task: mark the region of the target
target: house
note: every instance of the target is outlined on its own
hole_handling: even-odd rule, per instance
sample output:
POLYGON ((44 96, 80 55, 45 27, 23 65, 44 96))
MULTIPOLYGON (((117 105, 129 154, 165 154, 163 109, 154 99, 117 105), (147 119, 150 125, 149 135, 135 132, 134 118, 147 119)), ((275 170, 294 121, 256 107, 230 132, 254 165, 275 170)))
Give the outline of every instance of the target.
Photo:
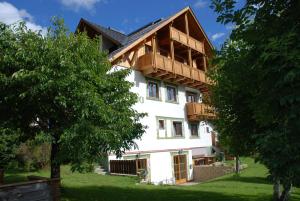
POLYGON ((212 56, 213 47, 203 29, 197 20, 191 8, 187 7, 167 18, 154 21, 142 27, 127 35, 112 28, 106 28, 81 18, 77 28, 78 31, 86 31, 90 37, 100 36, 102 40, 102 49, 109 52, 109 59, 115 68, 129 68, 134 69, 127 79, 135 84, 131 90, 139 95, 139 102, 134 106, 137 111, 148 114, 141 122, 148 127, 141 140, 136 140, 139 149, 128 150, 120 159, 113 155, 108 155, 110 173, 123 174, 142 174, 145 180, 157 184, 169 184, 182 183, 193 179, 193 165, 208 164, 214 161, 214 146, 216 142, 216 134, 211 122, 216 116, 214 108, 209 105, 209 99, 208 88, 212 83, 206 75, 208 58, 212 56))

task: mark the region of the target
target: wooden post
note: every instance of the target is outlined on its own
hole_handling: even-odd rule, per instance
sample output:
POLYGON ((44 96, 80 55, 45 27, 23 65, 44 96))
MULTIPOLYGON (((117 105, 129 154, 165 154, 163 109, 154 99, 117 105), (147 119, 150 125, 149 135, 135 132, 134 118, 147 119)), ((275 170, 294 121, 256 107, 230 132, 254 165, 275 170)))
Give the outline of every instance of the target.
POLYGON ((207 72, 207 66, 206 55, 203 55, 203 59, 204 71, 207 72))
MULTIPOLYGON (((188 46, 190 45, 189 43, 190 39, 189 41, 190 37, 189 32, 188 17, 187 13, 185 13, 185 26, 187 37, 187 42, 188 46)), ((191 49, 192 48, 188 47, 188 57, 189 63, 188 61, 190 68, 190 78, 192 78, 192 60, 191 49)))
POLYGON ((172 32, 171 27, 172 29, 172 25, 173 21, 170 25, 169 30, 170 28, 170 48, 171 54, 172 68, 173 73, 175 73, 174 66, 174 62, 175 58, 174 53, 174 42, 171 36, 172 36, 172 32))
POLYGON ((205 51, 204 44, 205 41, 203 40, 202 44, 203 46, 203 63, 205 72, 207 72, 207 64, 205 51))
POLYGON ((187 44, 189 44, 189 31, 188 18, 187 13, 185 13, 185 26, 187 37, 187 44))
POLYGON ((0 185, 4 184, 4 169, 1 169, 0 167, 0 185))
POLYGON ((156 51, 157 53, 156 47, 157 49, 156 44, 157 46, 156 41, 156 34, 154 34, 152 38, 152 42, 151 40, 152 46, 153 55, 152 64, 155 69, 156 67, 156 51))
POLYGON ((136 164, 136 175, 138 175, 138 159, 135 160, 136 162, 135 166, 136 164))
POLYGON ((189 46, 188 50, 189 64, 190 67, 194 67, 192 65, 192 60, 191 49, 189 46))

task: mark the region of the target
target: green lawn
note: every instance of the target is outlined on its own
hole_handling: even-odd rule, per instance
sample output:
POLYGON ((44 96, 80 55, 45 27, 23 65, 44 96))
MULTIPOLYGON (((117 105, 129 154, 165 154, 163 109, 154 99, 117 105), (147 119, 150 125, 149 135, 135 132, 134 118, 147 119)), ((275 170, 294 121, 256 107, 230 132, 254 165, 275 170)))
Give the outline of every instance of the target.
MULTIPOLYGON (((71 173, 66 165, 62 169, 62 183, 63 187, 62 192, 63 200, 70 201, 78 201, 76 200, 90 201, 156 201, 160 200, 165 201, 246 201, 265 201, 271 199, 272 191, 272 185, 265 179, 267 175, 267 171, 262 165, 254 164, 252 159, 244 159, 244 162, 250 166, 242 172, 240 177, 229 175, 216 179, 212 181, 192 186, 158 186, 142 184, 137 184, 137 180, 133 177, 111 176, 103 176, 91 173, 85 174, 71 173)), ((7 182, 19 181, 24 179, 26 175, 33 174, 43 176, 48 176, 48 171, 39 171, 41 172, 27 173, 8 173, 5 178, 7 182)), ((292 201, 300 200, 300 188, 293 188, 292 201)))

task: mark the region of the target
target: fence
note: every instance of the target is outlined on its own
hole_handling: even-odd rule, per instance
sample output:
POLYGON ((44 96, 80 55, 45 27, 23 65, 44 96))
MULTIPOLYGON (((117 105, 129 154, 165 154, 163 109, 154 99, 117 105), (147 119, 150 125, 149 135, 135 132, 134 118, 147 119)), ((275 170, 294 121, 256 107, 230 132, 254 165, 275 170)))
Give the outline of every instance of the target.
POLYGON ((110 173, 121 174, 125 174, 136 175, 137 173, 137 165, 136 160, 110 160, 110 173))
POLYGON ((195 182, 201 182, 209 180, 222 176, 226 174, 232 173, 234 170, 234 168, 233 167, 223 166, 194 166, 193 171, 193 178, 195 182))

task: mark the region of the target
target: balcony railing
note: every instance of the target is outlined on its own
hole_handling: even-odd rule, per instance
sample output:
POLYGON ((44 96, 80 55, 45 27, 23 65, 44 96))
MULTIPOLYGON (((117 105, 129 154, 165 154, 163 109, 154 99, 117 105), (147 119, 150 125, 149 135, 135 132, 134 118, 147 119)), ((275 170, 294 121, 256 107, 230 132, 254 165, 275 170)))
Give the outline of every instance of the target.
POLYGON ((154 77, 157 77, 161 79, 173 79, 170 81, 180 84, 187 85, 192 87, 196 87, 196 88, 205 84, 210 84, 209 80, 206 76, 204 71, 195 68, 174 60, 174 65, 171 59, 167 57, 158 54, 154 54, 150 52, 138 58, 138 69, 142 71, 146 75, 154 77))
POLYGON ((173 27, 170 28, 171 35, 171 39, 172 39, 189 47, 193 49, 202 53, 204 53, 204 48, 203 43, 184 33, 173 27))
POLYGON ((192 103, 188 103, 186 104, 186 108, 188 120, 192 121, 196 121, 208 119, 215 119, 216 117, 216 112, 214 108, 206 104, 201 103, 197 103, 193 102, 192 103))

